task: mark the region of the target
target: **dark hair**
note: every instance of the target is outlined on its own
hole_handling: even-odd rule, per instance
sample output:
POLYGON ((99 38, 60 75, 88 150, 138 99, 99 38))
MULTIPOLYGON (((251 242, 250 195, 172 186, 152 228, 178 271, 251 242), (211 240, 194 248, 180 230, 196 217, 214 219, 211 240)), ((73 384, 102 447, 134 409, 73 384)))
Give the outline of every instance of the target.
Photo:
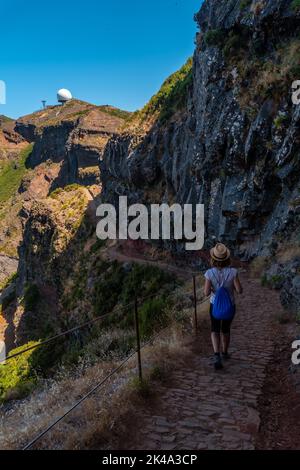
POLYGON ((231 265, 231 259, 229 258, 225 260, 218 260, 218 261, 212 258, 211 259, 211 263, 212 267, 223 268, 227 267, 231 265))

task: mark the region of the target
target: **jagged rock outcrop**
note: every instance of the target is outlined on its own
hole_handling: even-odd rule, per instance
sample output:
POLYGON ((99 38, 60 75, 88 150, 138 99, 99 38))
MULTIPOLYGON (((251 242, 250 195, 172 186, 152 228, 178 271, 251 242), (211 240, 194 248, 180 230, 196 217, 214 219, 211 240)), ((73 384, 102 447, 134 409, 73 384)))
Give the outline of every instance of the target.
POLYGON ((58 163, 62 166, 59 174, 50 190, 73 183, 77 183, 85 185, 100 183, 99 160, 102 156, 103 150, 108 140, 117 133, 124 123, 123 113, 109 106, 98 107, 75 99, 63 106, 53 106, 18 120, 15 127, 16 131, 29 141, 35 142, 33 151, 28 162, 30 166, 34 168, 44 162, 49 161, 53 163, 58 163))
POLYGON ((17 271, 18 264, 18 260, 15 258, 3 255, 0 254, 0 291, 2 290, 1 287, 1 283, 6 280, 6 279, 17 271))
POLYGON ((14 341, 19 342, 29 337, 38 336, 49 328, 57 331, 69 319, 64 316, 61 303, 63 291, 68 289, 68 284, 71 276, 81 256, 86 239, 94 229, 94 222, 90 214, 90 206, 94 204, 88 189, 77 186, 59 190, 46 199, 24 204, 21 215, 25 222, 23 236, 23 241, 19 249, 19 258, 18 277, 16 285, 17 299, 25 299, 21 302, 17 302, 12 316, 15 326, 15 336, 14 341), (30 296, 34 298, 34 302, 30 301, 30 305, 26 305, 26 297, 28 292, 30 296))
POLYGON ((0 160, 11 160, 15 158, 23 147, 27 144, 26 140, 17 132, 14 130, 15 122, 11 119, 4 116, 0 116, 0 160))
POLYGON ((280 234, 289 233, 298 222, 298 210, 300 163, 299 153, 300 129, 300 106, 293 105, 291 99, 291 82, 298 78, 297 65, 300 55, 298 35, 300 28, 300 13, 292 7, 292 2, 287 0, 249 1, 206 0, 196 18, 201 31, 197 36, 197 47, 194 55, 193 78, 186 107, 165 123, 156 122, 144 136, 126 135, 112 139, 107 145, 102 165, 103 199, 113 201, 121 194, 127 194, 131 201, 151 201, 153 193, 163 202, 204 203, 206 210, 206 246, 210 246, 216 239, 223 240, 234 248, 235 252, 246 259, 259 254, 270 255, 274 248, 270 242, 275 243, 280 234))
MULTIPOLYGON (((281 289, 282 304, 294 311, 299 310, 300 200, 300 106, 292 103, 292 82, 300 78, 300 9, 293 0, 206 0, 195 18, 199 25, 193 62, 192 79, 185 106, 165 123, 158 119, 141 135, 128 129, 127 133, 110 141, 106 148, 101 168, 104 200, 116 203, 119 195, 127 195, 131 202, 204 203, 206 215, 206 249, 218 240, 226 242, 240 258, 248 260, 261 255, 268 267, 266 278, 271 276, 273 287, 281 289)), ((172 247, 181 250, 183 245, 173 242, 172 247)))

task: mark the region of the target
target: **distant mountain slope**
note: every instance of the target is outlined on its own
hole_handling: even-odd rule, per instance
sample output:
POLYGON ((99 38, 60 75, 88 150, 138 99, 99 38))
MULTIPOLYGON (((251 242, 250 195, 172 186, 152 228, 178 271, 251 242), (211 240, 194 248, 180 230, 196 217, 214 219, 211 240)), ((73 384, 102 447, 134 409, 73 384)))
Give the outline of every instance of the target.
POLYGON ((89 184, 99 183, 99 163, 105 146, 110 137, 117 135, 130 114, 126 112, 110 106, 97 106, 74 99, 62 106, 51 106, 32 114, 18 119, 15 127, 16 131, 27 140, 35 143, 29 164, 33 168, 46 161, 61 165, 57 179, 52 188, 74 183, 89 184))
POLYGON ((28 211, 28 205, 37 200, 45 200, 51 191, 69 184, 76 183, 87 186, 97 184, 100 188, 100 178, 99 161, 102 157, 103 151, 107 142, 111 137, 116 135, 131 114, 108 105, 98 106, 74 99, 64 105, 51 106, 23 117, 15 121, 4 116, 0 116, 0 254, 7 256, 17 256, 17 249, 22 237, 22 218, 25 213, 22 207, 25 202, 28 211))

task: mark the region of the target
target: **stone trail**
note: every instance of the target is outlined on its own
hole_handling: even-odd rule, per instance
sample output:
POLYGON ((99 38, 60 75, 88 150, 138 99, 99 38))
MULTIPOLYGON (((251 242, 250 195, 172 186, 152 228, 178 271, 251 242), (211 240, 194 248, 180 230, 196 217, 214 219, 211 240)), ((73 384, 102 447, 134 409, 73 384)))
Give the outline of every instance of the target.
MULTIPOLYGON (((194 352, 190 361, 173 372, 167 385, 160 385, 154 415, 153 408, 140 410, 135 422, 139 423, 134 433, 122 449, 167 450, 235 449, 244 450, 255 449, 255 440, 260 424, 260 417, 258 409, 258 399, 261 394, 269 361, 272 359, 276 329, 276 317, 282 310, 277 293, 261 287, 260 282, 256 280, 243 278, 244 294, 237 301, 237 315, 232 330, 232 358, 224 364, 224 371, 214 372, 209 355, 197 350, 197 343, 192 346, 194 352)), ((197 341, 209 341, 208 335, 204 338, 200 331, 197 341)))

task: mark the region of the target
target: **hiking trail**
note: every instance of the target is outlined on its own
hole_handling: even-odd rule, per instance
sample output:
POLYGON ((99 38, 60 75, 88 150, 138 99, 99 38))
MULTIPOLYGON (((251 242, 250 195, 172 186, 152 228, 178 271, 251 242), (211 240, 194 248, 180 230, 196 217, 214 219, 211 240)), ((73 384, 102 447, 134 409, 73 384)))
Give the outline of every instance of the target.
POLYGON ((282 311, 278 293, 262 287, 259 280, 242 275, 244 294, 237 297, 237 315, 232 327, 231 360, 224 362, 224 370, 215 372, 210 361, 211 350, 208 327, 197 335, 190 343, 190 357, 188 361, 178 361, 178 366, 171 374, 167 382, 158 385, 156 396, 153 404, 137 409, 134 421, 136 425, 118 444, 118 448, 125 450, 197 450, 230 449, 248 450, 255 449, 257 436, 261 421, 259 409, 259 402, 266 378, 268 366, 272 359, 277 331, 279 327, 278 318, 282 311))

